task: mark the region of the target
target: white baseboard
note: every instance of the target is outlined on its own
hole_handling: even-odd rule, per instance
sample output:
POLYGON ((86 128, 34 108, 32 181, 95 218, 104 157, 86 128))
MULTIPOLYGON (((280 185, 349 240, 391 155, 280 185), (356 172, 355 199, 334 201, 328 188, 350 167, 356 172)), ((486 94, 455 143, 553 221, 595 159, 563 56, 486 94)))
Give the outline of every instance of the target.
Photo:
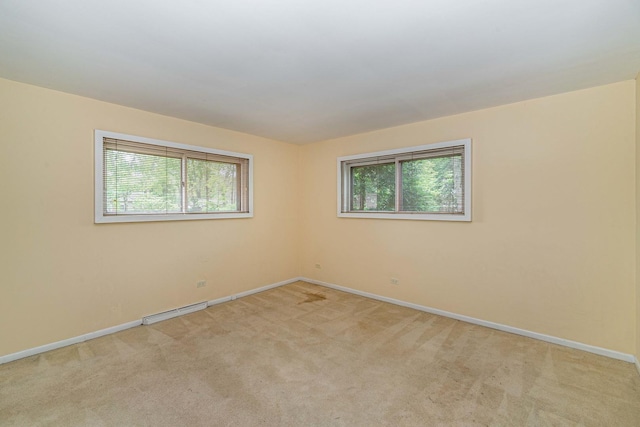
POLYGON ((636 364, 640 374, 640 365, 634 355, 624 353, 578 342, 526 330, 488 321, 433 308, 386 297, 330 283, 319 281, 301 276, 300 280, 338 290, 410 308, 482 326, 531 338, 567 347, 581 350, 600 355, 636 364))
POLYGON ((41 346, 6 355, 0 357, 0 365, 6 363, 23 358, 42 353, 82 342, 110 334, 138 326, 142 324, 142 319, 140 319, 112 327, 89 333, 79 336, 48 344, 41 346))
MULTIPOLYGON (((79 343, 141 325, 143 324, 143 319, 140 319, 116 326, 89 333, 79 336, 29 349, 6 355, 0 357, 0 365, 6 363, 34 355, 79 343)), ((295 277, 284 281, 264 286, 207 302, 207 306, 213 305, 243 297, 295 282, 302 279, 299 277, 295 277)))
POLYGON ((304 279, 300 277, 296 277, 287 280, 264 286, 229 296, 224 297, 217 299, 208 301, 208 306, 211 306, 222 303, 235 300, 236 299, 244 297, 269 290, 278 287, 286 285, 304 279))

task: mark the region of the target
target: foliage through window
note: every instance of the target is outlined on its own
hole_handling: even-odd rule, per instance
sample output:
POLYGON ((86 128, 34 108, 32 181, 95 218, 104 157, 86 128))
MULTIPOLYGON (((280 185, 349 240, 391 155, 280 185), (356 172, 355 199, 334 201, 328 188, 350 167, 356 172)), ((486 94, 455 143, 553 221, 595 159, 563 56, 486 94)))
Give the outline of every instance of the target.
POLYGON ((351 217, 452 220, 470 221, 471 179, 471 140, 461 140, 393 150, 338 158, 338 216, 351 217))
POLYGON ((251 216, 251 178, 252 156, 243 154, 226 152, 217 150, 100 131, 96 131, 96 222, 118 222, 218 218, 243 217, 251 216))

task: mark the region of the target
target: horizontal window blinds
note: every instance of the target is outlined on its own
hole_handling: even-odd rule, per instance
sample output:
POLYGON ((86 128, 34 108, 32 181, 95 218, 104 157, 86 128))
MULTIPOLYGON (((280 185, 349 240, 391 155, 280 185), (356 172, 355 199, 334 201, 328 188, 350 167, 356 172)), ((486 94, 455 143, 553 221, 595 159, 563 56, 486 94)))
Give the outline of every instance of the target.
POLYGON ((181 185, 182 181, 181 170, 182 156, 164 147, 156 147, 145 144, 138 144, 115 140, 104 143, 104 213, 108 215, 128 215, 182 213, 181 185))
POLYGON ((248 159, 118 139, 104 138, 103 143, 103 215, 156 215, 181 213, 186 214, 234 212, 248 212, 248 159))
POLYGON ((464 156, 464 146, 457 146, 426 150, 417 151, 415 152, 392 155, 377 156, 365 157, 344 161, 343 164, 349 166, 356 165, 393 163, 397 160, 444 157, 456 155, 464 156))

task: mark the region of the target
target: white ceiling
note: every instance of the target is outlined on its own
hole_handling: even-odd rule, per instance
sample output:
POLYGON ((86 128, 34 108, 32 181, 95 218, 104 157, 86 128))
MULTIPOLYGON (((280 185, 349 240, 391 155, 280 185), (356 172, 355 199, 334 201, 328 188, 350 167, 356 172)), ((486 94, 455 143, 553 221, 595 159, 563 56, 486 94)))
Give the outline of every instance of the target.
POLYGON ((634 78, 640 69, 640 0, 180 0, 0 0, 0 77, 20 81, 158 113, 289 142, 304 143, 353 134, 563 92, 634 78))

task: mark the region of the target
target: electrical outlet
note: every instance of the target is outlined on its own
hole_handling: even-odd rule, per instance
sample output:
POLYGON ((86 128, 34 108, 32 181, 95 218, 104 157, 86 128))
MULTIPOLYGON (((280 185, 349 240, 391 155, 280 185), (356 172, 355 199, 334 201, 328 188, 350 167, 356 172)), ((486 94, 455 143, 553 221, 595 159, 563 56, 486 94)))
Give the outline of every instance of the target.
POLYGON ((316 263, 315 266, 316 269, 320 269, 322 268, 321 265, 322 264, 316 263))
POLYGON ((205 281, 207 280, 201 280, 197 282, 196 287, 199 288, 205 287, 207 282, 205 281))
POLYGON ((390 280, 390 284, 395 285, 399 285, 399 279, 397 278, 391 278, 390 280))

